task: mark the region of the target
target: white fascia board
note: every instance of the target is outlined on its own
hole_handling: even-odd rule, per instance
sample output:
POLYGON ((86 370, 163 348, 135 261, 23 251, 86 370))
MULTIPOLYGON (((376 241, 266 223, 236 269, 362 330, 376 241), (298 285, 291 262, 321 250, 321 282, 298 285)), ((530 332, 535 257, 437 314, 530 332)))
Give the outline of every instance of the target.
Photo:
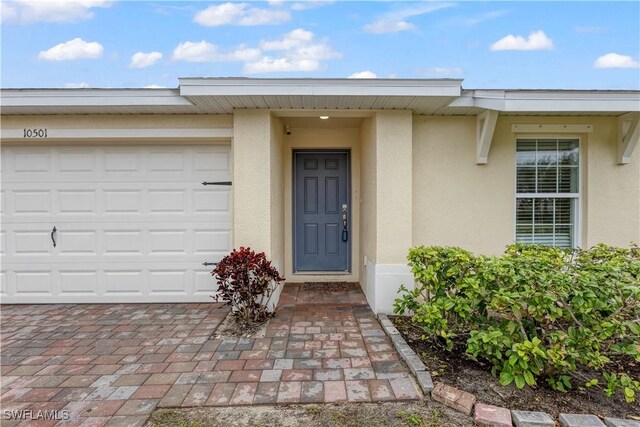
POLYGON ((0 138, 3 142, 32 141, 73 141, 106 140, 175 140, 212 140, 217 141, 233 139, 233 129, 227 128, 188 128, 184 129, 156 128, 138 128, 134 129, 128 128, 94 129, 71 129, 51 128, 47 129, 46 137, 39 137, 25 138, 25 129, 1 129, 0 138))
POLYGON ((611 91, 508 91, 477 90, 467 92, 449 105, 453 107, 476 107, 506 112, 625 112, 640 111, 640 92, 634 91, 615 92, 611 91))
POLYGON ((180 94, 184 96, 460 96, 462 80, 452 79, 430 80, 408 79, 235 79, 181 78, 180 83, 180 94))
POLYGON ((0 91, 0 106, 5 107, 55 107, 92 106, 189 106, 193 105, 191 101, 179 95, 178 90, 166 89, 41 89, 6 89, 0 91))

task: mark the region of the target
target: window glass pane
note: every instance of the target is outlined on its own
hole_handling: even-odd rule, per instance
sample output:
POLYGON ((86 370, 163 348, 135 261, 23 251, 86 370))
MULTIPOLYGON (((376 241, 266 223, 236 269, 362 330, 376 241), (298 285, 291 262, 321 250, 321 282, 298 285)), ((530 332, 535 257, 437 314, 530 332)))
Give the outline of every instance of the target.
POLYGON ((546 245, 550 245, 550 246, 554 245, 554 240, 553 225, 548 225, 546 226, 535 226, 534 228, 533 243, 537 244, 546 245))
POLYGON ((519 225, 532 224, 533 222, 533 199, 529 198, 523 198, 517 199, 516 218, 516 222, 519 227, 519 225))
MULTIPOLYGON (((542 139, 519 139, 516 143, 517 162, 516 175, 516 190, 518 194, 533 193, 550 193, 560 195, 564 193, 575 194, 579 192, 579 140, 568 138, 560 139, 544 138, 542 139)), ((574 198, 558 197, 530 198, 516 197, 516 241, 565 247, 570 247, 574 245, 575 210, 577 205, 574 198)))
POLYGON ((572 245, 573 239, 573 226, 568 226, 562 225, 564 226, 555 226, 555 246, 563 248, 571 248, 573 244, 572 245))
POLYGON ((573 223, 572 210, 573 200, 569 199, 555 199, 555 225, 570 225, 573 223))
POLYGON ((533 227, 529 225, 525 226, 517 226, 516 231, 516 242, 521 243, 533 243, 533 227))
POLYGON ((536 178, 536 167, 517 167, 517 178, 516 191, 519 193, 534 193, 536 188, 535 186, 536 178))
POLYGON ((558 160, 557 151, 557 140, 544 139, 542 140, 538 140, 537 149, 537 165, 556 165, 558 160))
POLYGON ((524 165, 535 166, 536 160, 536 139, 523 139, 521 140, 517 140, 516 157, 517 165, 524 165))
POLYGON ((558 172, 558 192, 563 193, 578 193, 578 168, 573 166, 565 166, 563 167, 559 167, 558 172))
POLYGON ((578 140, 574 139, 562 139, 558 141, 558 163, 562 165, 571 165, 578 166, 579 157, 578 140))
POLYGON ((554 199, 548 198, 541 198, 539 199, 535 199, 534 210, 534 224, 553 224, 554 216, 554 199))
POLYGON ((540 166, 537 173, 537 193, 557 193, 557 185, 558 181, 557 176, 557 168, 554 164, 553 166, 546 167, 540 166))

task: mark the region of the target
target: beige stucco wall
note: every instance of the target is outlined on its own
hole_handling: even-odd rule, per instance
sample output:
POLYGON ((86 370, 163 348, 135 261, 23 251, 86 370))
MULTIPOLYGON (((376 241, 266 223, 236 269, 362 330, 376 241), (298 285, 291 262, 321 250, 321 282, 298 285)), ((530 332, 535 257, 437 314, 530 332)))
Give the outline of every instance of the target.
POLYGON ((500 116, 497 123, 487 165, 475 165, 476 117, 437 117, 415 116, 413 128, 413 245, 457 245, 480 253, 499 253, 514 240, 515 172, 515 134, 511 132, 511 124, 593 124, 593 133, 577 135, 581 140, 581 246, 587 247, 599 242, 623 246, 640 239, 640 157, 637 148, 629 165, 618 165, 616 161, 617 120, 613 117, 554 117, 500 116))
POLYGON ((271 170, 271 116, 268 110, 237 110, 234 115, 233 166, 233 196, 234 228, 233 239, 235 248, 248 246, 258 252, 264 251, 270 258, 272 249, 271 220, 271 193, 272 189, 271 170))
POLYGON ((271 121, 270 148, 270 160, 271 192, 270 196, 271 234, 271 259, 280 272, 283 273, 285 264, 284 243, 285 239, 284 234, 284 177, 285 173, 283 153, 284 149, 282 126, 281 119, 272 116, 271 121))
MULTIPOLYGON (((377 233, 376 218, 377 205, 376 202, 376 131, 376 116, 364 120, 361 126, 361 175, 360 179, 361 185, 360 208, 361 208, 360 225, 362 231, 360 246, 361 249, 359 262, 364 263, 365 257, 375 264, 376 258, 377 233)), ((363 282, 367 279, 363 276, 363 282)))
POLYGON ((376 113, 376 192, 377 204, 376 208, 377 264, 405 264, 407 248, 411 245, 412 239, 412 113, 408 110, 376 113))
POLYGON ((283 152, 284 166, 284 219, 285 274, 289 282, 320 281, 335 280, 335 276, 339 276, 339 281, 358 281, 360 277, 360 263, 358 259, 360 244, 360 197, 360 169, 361 165, 360 142, 360 128, 341 128, 331 129, 291 127, 291 135, 284 136, 283 152), (292 194, 293 149, 311 149, 309 148, 328 149, 350 149, 351 167, 351 246, 352 260, 350 274, 338 273, 323 273, 319 275, 293 274, 293 251, 292 194))

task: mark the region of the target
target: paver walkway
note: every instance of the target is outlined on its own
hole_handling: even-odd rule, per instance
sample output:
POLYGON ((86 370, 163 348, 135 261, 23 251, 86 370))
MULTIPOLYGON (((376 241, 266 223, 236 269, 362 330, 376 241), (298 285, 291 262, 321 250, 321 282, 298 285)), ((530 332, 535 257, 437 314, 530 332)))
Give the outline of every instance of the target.
POLYGON ((229 311, 220 304, 5 305, 1 307, 1 426, 28 425, 136 426, 144 424, 153 410, 162 407, 176 407, 401 400, 417 399, 421 397, 405 366, 401 362, 358 288, 328 292, 304 290, 302 285, 288 284, 284 287, 277 316, 271 320, 264 339, 208 339, 229 311), (9 420, 12 411, 32 411, 13 413, 31 418, 47 416, 70 417, 65 420, 9 420))

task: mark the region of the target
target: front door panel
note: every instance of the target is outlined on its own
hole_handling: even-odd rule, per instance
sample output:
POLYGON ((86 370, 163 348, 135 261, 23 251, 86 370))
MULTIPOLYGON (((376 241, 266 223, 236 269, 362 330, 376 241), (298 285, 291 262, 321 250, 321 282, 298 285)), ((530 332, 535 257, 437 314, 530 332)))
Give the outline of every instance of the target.
POLYGON ((294 152, 294 245, 295 271, 349 271, 350 228, 349 179, 349 157, 347 152, 302 152, 294 152), (343 205, 346 205, 347 219, 346 230, 343 220, 343 205))

